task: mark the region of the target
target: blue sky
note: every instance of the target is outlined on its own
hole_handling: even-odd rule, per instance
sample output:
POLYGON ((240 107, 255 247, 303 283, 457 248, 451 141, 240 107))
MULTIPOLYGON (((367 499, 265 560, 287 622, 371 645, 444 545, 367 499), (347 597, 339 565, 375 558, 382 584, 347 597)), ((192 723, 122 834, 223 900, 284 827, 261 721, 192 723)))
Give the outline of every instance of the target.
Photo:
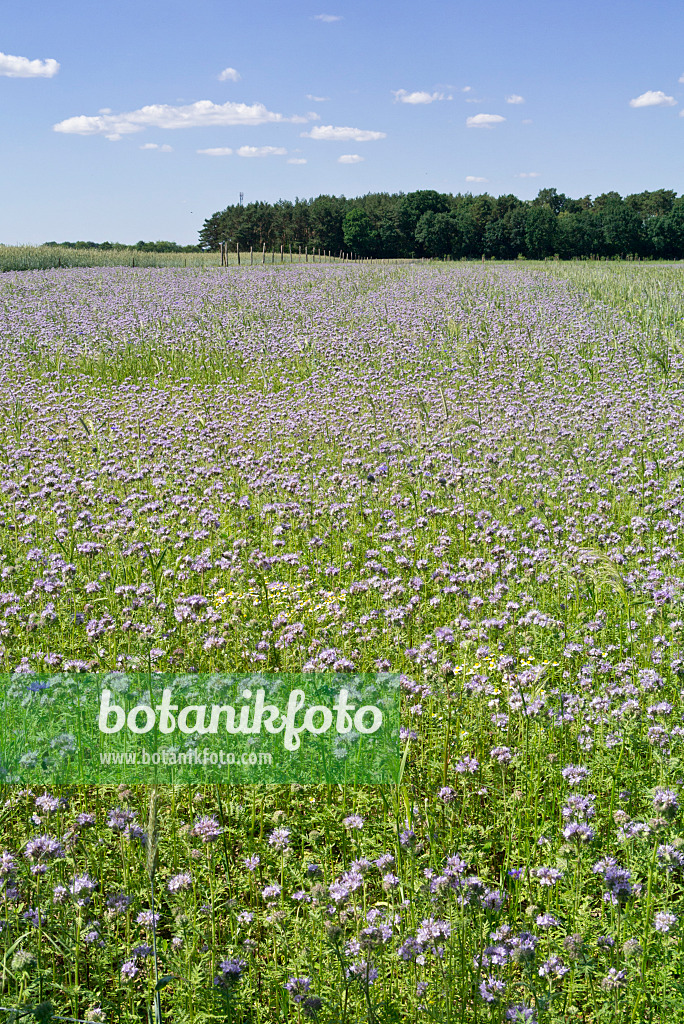
POLYGON ((449 192, 512 193, 527 199, 549 185, 576 197, 615 189, 622 194, 663 187, 684 191, 684 5, 678 0, 572 0, 485 0, 464 2, 387 0, 264 0, 248 3, 225 0, 118 0, 113 5, 83 0, 5 5, 0 30, 0 102, 2 133, 0 169, 0 242, 15 243, 70 239, 114 240, 167 239, 193 244, 205 217, 245 196, 245 201, 432 188, 449 192))

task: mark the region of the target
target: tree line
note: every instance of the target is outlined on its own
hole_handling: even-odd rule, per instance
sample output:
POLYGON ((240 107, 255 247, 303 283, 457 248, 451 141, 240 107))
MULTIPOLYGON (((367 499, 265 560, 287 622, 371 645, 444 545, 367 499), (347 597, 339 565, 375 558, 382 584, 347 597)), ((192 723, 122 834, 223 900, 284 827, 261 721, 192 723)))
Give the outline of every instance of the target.
POLYGON ((444 194, 431 190, 395 194, 375 193, 355 198, 321 195, 315 198, 231 205, 206 219, 198 237, 203 251, 218 250, 221 242, 232 250, 266 246, 267 250, 303 246, 337 253, 345 251, 361 257, 388 258, 430 257, 515 259, 519 256, 531 259, 558 258, 684 258, 684 197, 667 188, 622 196, 615 191, 574 199, 548 187, 528 202, 511 195, 444 194))
POLYGON ((141 241, 131 245, 111 241, 99 242, 88 241, 62 242, 50 241, 42 244, 49 247, 61 247, 75 249, 88 249, 105 251, 118 250, 163 253, 171 252, 186 253, 205 251, 198 245, 188 245, 182 246, 175 242, 165 241, 141 241))

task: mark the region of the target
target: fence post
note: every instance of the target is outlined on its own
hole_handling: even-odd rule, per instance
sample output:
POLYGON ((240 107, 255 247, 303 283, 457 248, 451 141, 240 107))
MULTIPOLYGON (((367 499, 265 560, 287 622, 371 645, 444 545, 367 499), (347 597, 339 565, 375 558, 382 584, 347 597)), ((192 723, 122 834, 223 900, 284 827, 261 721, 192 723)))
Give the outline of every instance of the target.
POLYGON ((305 262, 308 262, 308 246, 309 245, 305 246, 305 262))
POLYGON ((284 246, 285 245, 281 244, 280 249, 281 261, 281 265, 284 261, 284 246))
POLYGON ((271 256, 271 263, 274 264, 275 260, 275 251, 272 251, 271 256))
POLYGON ((253 265, 253 248, 254 247, 250 246, 250 265, 253 265))
POLYGON ((290 242, 289 244, 289 249, 290 263, 294 262, 293 261, 292 250, 292 246, 290 242))
POLYGON ((237 262, 239 266, 241 261, 240 258, 240 254, 239 243, 236 243, 237 262))
POLYGON ((265 265, 265 256, 266 246, 264 241, 262 251, 262 264, 265 265))
POLYGON ((301 243, 298 247, 299 254, 300 260, 301 258, 301 243))

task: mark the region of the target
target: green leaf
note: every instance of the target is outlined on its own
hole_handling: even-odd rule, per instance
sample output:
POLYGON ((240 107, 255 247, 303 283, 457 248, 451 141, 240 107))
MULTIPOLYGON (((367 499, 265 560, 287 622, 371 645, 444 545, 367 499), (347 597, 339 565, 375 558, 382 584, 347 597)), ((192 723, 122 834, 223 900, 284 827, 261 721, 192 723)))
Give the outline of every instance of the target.
POLYGON ((34 1007, 31 1012, 34 1019, 40 1022, 50 1022, 53 1018, 53 1005, 49 1002, 43 1002, 34 1007))
POLYGON ((181 976, 173 974, 162 976, 158 981, 155 986, 155 991, 159 991, 165 987, 173 981, 177 979, 182 980, 181 976))

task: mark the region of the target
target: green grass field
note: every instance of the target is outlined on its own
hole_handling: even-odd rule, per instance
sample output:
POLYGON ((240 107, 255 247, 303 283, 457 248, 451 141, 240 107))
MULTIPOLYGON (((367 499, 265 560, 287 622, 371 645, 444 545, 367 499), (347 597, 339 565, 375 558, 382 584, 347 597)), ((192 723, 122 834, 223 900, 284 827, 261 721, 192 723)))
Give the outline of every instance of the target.
MULTIPOLYGON (((401 776, 394 785, 221 785, 202 779, 184 787, 2 786, 0 805, 0 1006, 33 1008, 48 1001, 61 1016, 135 1024, 155 1017, 177 1024, 303 1024, 502 1024, 506 1022, 662 1024, 684 1020, 684 652, 684 321, 681 268, 663 265, 518 263, 352 264, 257 267, 80 268, 4 274, 0 281, 0 669, 11 677, 13 708, 26 701, 44 722, 59 691, 42 685, 48 675, 71 694, 85 672, 108 673, 113 691, 149 670, 195 679, 198 673, 399 673, 402 687, 401 776)), ((69 736, 26 753, 30 763, 69 753, 69 736)))
MULTIPOLYGON (((0 271, 15 271, 77 267, 116 267, 120 266, 157 268, 170 267, 195 267, 208 268, 222 265, 219 253, 159 253, 121 249, 104 250, 78 249, 62 246, 18 246, 0 245, 0 271)), ((282 262, 287 263, 340 262, 339 257, 329 257, 310 252, 307 259, 303 246, 301 255, 296 247, 292 255, 285 249, 282 262)), ((262 265, 264 261, 263 251, 260 247, 250 256, 249 250, 240 252, 241 265, 262 265)), ((268 265, 281 264, 281 256, 279 246, 277 251, 266 251, 265 260, 268 265)), ((237 255, 235 251, 227 253, 228 265, 237 265, 237 255)))

